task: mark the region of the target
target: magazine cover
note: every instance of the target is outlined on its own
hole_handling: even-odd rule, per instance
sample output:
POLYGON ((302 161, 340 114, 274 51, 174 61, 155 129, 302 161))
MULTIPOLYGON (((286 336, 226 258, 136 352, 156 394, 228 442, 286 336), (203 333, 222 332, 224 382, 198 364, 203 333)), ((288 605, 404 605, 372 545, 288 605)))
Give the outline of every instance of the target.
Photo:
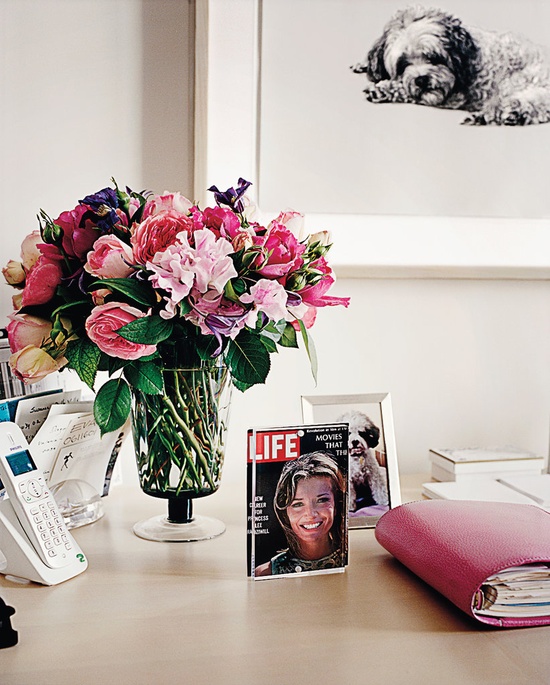
POLYGON ((257 579, 343 571, 348 561, 348 527, 347 523, 348 489, 348 424, 325 424, 279 428, 252 429, 248 431, 248 462, 247 467, 248 511, 248 575, 257 579))

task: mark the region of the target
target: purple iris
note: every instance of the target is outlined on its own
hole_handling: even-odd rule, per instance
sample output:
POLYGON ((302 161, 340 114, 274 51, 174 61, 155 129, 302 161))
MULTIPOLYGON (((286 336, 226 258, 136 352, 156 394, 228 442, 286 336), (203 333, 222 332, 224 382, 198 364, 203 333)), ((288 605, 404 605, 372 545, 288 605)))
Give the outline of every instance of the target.
POLYGON ((219 206, 226 205, 238 213, 242 213, 244 209, 244 205, 242 198, 248 188, 252 183, 240 177, 238 181, 237 189, 232 187, 223 192, 222 192, 215 186, 211 186, 208 190, 214 193, 215 200, 219 206))
POLYGON ((295 307, 299 306, 302 302, 302 297, 297 293, 286 290, 288 296, 287 303, 287 307, 295 307))
POLYGON ((115 190, 108 188, 104 188, 96 193, 88 196, 78 202, 91 208, 84 214, 81 219, 80 225, 82 228, 87 220, 91 221, 102 231, 109 231, 113 226, 119 222, 119 218, 115 210, 119 207, 119 202, 115 190))
POLYGON ((243 314, 228 316, 213 314, 208 314, 205 318, 205 323, 215 336, 218 342, 218 346, 211 356, 216 357, 221 353, 223 346, 223 340, 222 336, 229 337, 237 325, 240 328, 241 323, 248 313, 243 314))

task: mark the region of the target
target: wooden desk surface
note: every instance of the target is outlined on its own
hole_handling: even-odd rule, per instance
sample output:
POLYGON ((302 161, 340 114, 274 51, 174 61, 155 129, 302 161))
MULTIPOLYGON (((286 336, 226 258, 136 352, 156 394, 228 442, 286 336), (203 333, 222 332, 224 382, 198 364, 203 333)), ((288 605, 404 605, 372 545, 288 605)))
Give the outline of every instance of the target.
MULTIPOLYGON (((15 584, 0 576, 0 596, 16 610, 11 623, 19 633, 19 645, 0 651, 0 682, 4 685, 84 685, 99 683, 158 685, 177 683, 240 685, 309 685, 369 683, 384 685, 444 684, 547 685, 550 681, 550 628, 499 630, 482 628, 399 564, 377 544, 372 529, 350 531, 350 565, 345 573, 257 582, 246 579, 245 558, 246 547, 244 493, 223 488, 216 494, 197 503, 196 512, 223 518, 228 530, 218 539, 198 543, 170 544, 145 541, 132 534, 133 522, 165 511, 165 502, 148 497, 135 488, 115 488, 105 501, 105 518, 74 533, 89 559, 89 569, 79 576, 55 587, 15 584)), ((420 480, 405 479, 404 500, 414 499, 420 480)))

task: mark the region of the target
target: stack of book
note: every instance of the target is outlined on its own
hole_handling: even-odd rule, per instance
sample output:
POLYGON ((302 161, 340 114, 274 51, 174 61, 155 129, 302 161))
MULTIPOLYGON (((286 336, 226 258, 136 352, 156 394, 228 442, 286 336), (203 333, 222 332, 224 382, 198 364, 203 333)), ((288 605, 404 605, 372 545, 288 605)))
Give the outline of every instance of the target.
POLYGON ((482 478, 495 480, 509 476, 526 475, 526 476, 539 475, 543 472, 545 464, 544 458, 535 454, 512 447, 503 448, 474 448, 452 449, 430 449, 429 456, 431 464, 431 473, 433 480, 442 482, 451 481, 466 483, 471 483, 482 478))

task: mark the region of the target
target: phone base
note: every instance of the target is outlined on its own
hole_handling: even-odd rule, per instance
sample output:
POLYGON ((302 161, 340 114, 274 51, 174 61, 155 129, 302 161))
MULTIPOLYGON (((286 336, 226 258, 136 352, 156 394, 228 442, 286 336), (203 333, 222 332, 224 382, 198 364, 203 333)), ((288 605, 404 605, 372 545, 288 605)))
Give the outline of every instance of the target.
POLYGON ((0 574, 30 580, 45 585, 55 585, 63 582, 83 572, 88 566, 87 559, 73 539, 74 553, 74 559, 65 566, 58 568, 50 568, 42 561, 31 544, 18 519, 9 499, 5 499, 0 502, 0 574))

